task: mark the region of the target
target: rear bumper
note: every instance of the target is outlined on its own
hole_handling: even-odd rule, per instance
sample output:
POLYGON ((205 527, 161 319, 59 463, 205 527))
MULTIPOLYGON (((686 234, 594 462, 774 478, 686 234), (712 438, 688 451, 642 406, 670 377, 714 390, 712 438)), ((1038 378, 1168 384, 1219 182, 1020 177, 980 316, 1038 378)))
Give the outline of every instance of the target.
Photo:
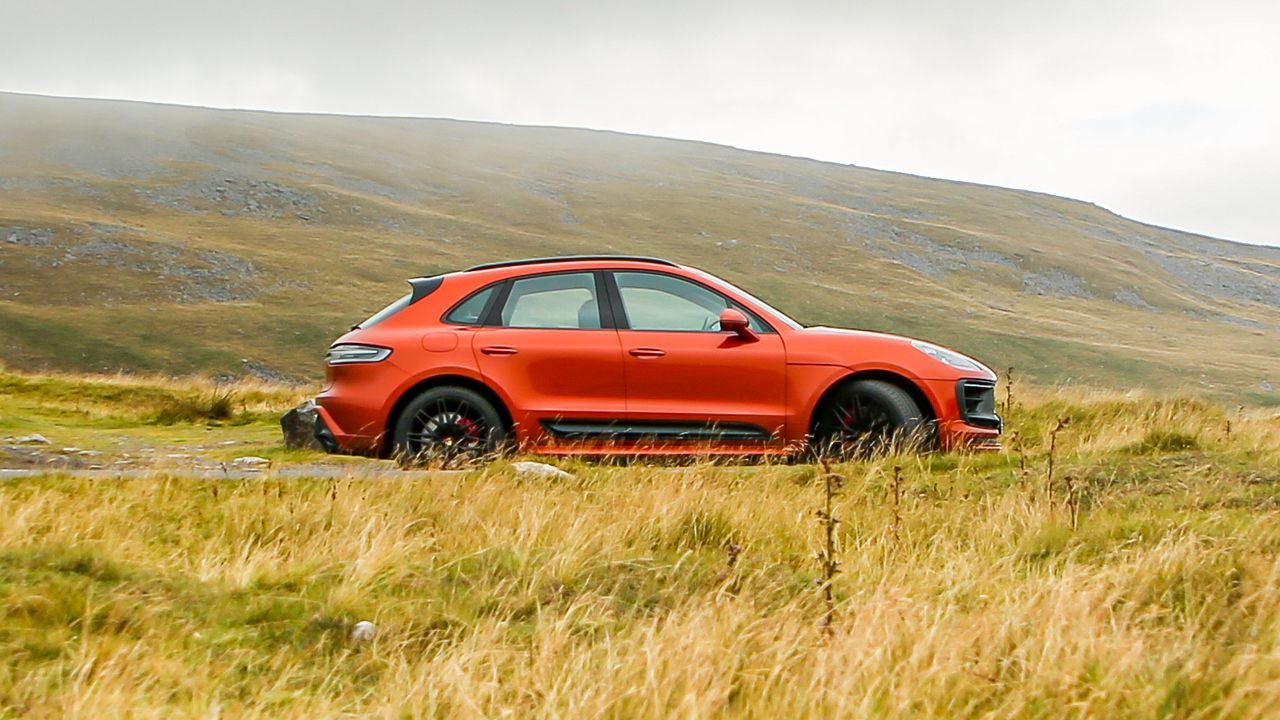
POLYGON ((317 408, 317 437, 326 448, 334 447, 331 452, 347 454, 377 456, 382 451, 387 428, 387 419, 392 400, 399 397, 408 375, 394 363, 388 360, 375 363, 357 363, 326 367, 328 386, 314 398, 317 408))
POLYGON ((323 404, 324 397, 317 397, 315 436, 325 451, 334 454, 377 455, 382 437, 382 433, 352 432, 344 428, 336 421, 333 413, 323 404))
POLYGON ((321 446, 327 453, 334 454, 340 454, 342 450, 333 431, 330 426, 331 421, 326 419, 327 413, 321 407, 317 407, 316 420, 314 428, 314 436, 321 446))

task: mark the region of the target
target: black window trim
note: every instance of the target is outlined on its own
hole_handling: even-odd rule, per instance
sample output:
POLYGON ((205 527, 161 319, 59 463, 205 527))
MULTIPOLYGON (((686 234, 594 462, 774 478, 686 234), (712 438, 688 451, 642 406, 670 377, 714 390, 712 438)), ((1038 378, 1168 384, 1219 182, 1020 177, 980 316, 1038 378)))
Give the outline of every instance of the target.
POLYGON ((726 331, 714 330, 666 330, 644 329, 637 330, 630 327, 621 296, 614 274, 620 272, 648 274, 674 278, 685 281, 700 287, 721 297, 732 307, 757 320, 763 328, 764 334, 778 334, 778 330, 762 315, 721 291, 695 279, 672 273, 646 269, 614 268, 605 271, 609 300, 617 329, 635 332, 656 332, 720 334, 726 331))
POLYGON ((512 330, 556 330, 587 331, 616 330, 612 307, 607 298, 607 288, 603 271, 592 269, 566 269, 549 272, 530 273, 508 278, 491 283, 475 291, 454 306, 460 305, 476 294, 496 285, 498 290, 490 297, 482 314, 480 323, 465 326, 472 327, 493 327, 512 330), (590 274, 594 277, 595 291, 595 299, 600 317, 601 328, 541 328, 513 327, 504 325, 501 316, 515 281, 565 274, 590 274))

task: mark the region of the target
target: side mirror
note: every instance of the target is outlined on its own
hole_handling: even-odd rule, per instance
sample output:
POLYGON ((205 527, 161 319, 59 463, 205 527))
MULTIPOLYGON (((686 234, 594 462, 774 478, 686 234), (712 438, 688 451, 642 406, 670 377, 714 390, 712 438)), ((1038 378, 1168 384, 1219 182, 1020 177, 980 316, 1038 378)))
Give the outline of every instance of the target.
POLYGON ((721 313, 719 317, 720 330, 734 333, 744 340, 752 340, 756 338, 755 334, 750 328, 749 319, 739 310, 732 308, 726 308, 721 313))

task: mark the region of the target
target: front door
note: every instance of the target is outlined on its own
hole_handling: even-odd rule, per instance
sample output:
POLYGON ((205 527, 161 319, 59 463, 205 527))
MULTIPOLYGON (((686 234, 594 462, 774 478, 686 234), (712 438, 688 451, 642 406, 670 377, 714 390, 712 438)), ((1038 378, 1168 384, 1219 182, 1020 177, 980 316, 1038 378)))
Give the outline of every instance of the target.
POLYGON ((514 279, 500 291, 500 326, 480 328, 473 336, 473 347, 481 373, 494 386, 502 388, 509 398, 518 436, 524 441, 536 441, 546 434, 547 426, 560 419, 581 419, 620 420, 626 412, 622 354, 617 331, 600 322, 603 283, 598 273, 583 271, 537 275, 514 279))
POLYGON ((689 439, 702 434, 724 440, 768 439, 780 436, 786 420, 786 352, 779 335, 758 317, 717 292, 690 280, 665 273, 645 271, 612 271, 611 276, 623 317, 617 318, 626 377, 627 416, 630 421, 669 423, 672 429, 687 428, 689 439), (747 313, 755 337, 749 340, 719 329, 719 314, 727 307, 735 307, 747 313))

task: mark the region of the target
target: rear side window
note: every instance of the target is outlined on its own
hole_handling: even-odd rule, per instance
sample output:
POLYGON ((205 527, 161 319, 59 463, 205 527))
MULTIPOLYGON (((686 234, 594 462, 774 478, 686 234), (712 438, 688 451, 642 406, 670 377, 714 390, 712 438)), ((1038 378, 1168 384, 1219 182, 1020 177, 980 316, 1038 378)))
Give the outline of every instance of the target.
POLYGON ((409 306, 413 300, 413 293, 401 297, 355 327, 361 329, 365 329, 374 326, 409 306))
POLYGON ((445 322, 464 325, 480 325, 484 311, 490 299, 498 286, 494 285, 479 291, 473 294, 452 309, 444 318, 445 322))
POLYGON ((442 284, 442 278, 437 276, 412 278, 408 281, 413 289, 410 293, 396 300, 363 322, 356 325, 352 329, 364 329, 379 324, 435 291, 442 284))
POLYGON ((574 329, 601 329, 601 325, 596 282, 594 273, 564 273, 522 278, 513 281, 501 314, 502 326, 515 328, 574 329))

